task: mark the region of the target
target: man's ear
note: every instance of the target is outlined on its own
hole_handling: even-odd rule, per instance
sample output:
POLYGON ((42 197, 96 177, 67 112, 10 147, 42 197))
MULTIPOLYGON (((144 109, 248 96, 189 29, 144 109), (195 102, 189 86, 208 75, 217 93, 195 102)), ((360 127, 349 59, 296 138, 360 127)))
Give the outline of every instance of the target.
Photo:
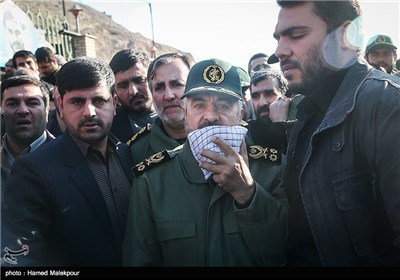
POLYGON ((360 23, 357 19, 353 21, 348 20, 344 22, 340 28, 342 31, 343 29, 342 37, 342 41, 344 45, 344 48, 355 50, 357 50, 361 49, 362 45, 363 37, 360 23))
POLYGON ((60 95, 57 95, 56 98, 57 105, 59 113, 61 118, 63 117, 63 101, 60 95))

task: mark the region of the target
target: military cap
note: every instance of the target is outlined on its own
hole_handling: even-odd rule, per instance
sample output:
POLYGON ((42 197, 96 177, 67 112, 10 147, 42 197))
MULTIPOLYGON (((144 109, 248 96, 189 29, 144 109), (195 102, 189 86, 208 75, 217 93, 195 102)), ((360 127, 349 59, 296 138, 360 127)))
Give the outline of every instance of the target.
POLYGON ((207 60, 204 60, 197 63, 192 67, 188 75, 184 93, 181 99, 196 94, 204 92, 213 93, 219 93, 229 95, 242 100, 243 99, 242 92, 241 80, 238 67, 234 66, 227 62, 217 59, 211 59, 207 60))
POLYGON ((242 68, 241 67, 237 67, 238 69, 238 73, 240 78, 242 90, 242 92, 247 90, 250 86, 250 77, 246 71, 242 68))
POLYGON ((390 47, 394 50, 398 49, 397 48, 393 43, 392 39, 389 36, 385 35, 378 34, 378 35, 373 36, 368 42, 365 52, 365 53, 367 56, 369 52, 378 47, 386 46, 390 47))
POLYGON ((279 61, 278 57, 274 54, 273 54, 267 59, 267 63, 269 64, 273 64, 279 62, 279 61))

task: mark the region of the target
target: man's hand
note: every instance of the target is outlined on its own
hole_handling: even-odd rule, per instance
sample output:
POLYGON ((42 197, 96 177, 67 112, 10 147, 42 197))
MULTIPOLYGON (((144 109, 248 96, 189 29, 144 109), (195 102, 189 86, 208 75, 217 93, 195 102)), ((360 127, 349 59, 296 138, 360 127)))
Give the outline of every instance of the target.
POLYGON ((226 142, 222 138, 215 137, 213 141, 223 152, 225 156, 210 150, 203 150, 200 154, 216 163, 215 164, 204 162, 199 163, 200 167, 208 170, 213 173, 213 180, 221 187, 230 193, 239 204, 245 204, 251 197, 255 189, 255 182, 254 182, 248 166, 248 156, 245 141, 243 140, 240 149, 240 153, 238 153, 226 142))
POLYGON ((269 108, 270 112, 269 117, 272 123, 273 122, 279 122, 286 121, 288 117, 288 113, 289 107, 291 100, 290 98, 283 97, 279 97, 276 101, 270 104, 269 108))

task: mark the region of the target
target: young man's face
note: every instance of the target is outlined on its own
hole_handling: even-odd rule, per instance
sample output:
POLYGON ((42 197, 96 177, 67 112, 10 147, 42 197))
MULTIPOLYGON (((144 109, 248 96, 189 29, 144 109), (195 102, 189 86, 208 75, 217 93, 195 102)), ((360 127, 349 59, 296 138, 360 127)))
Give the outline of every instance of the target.
POLYGON ((54 61, 46 62, 39 62, 37 63, 39 71, 43 76, 48 76, 55 72, 58 68, 58 65, 55 59, 54 61))
POLYGON ((288 82, 289 88, 295 92, 300 92, 304 94, 311 90, 326 77, 327 70, 322 50, 327 36, 327 24, 319 17, 313 13, 314 4, 310 1, 303 4, 290 7, 285 7, 280 10, 278 18, 278 22, 275 29, 274 36, 278 41, 278 46, 275 53, 280 60, 281 69, 288 82))
POLYGON ((17 69, 20 68, 28 68, 36 72, 38 71, 38 66, 34 59, 31 57, 18 57, 14 60, 16 60, 17 69))
POLYGON ((150 110, 153 101, 151 95, 150 90, 148 86, 147 79, 147 69, 140 61, 133 66, 127 70, 115 73, 115 91, 122 106, 123 106, 129 111, 135 113, 141 113, 150 110))
POLYGON ((113 118, 115 114, 116 102, 117 98, 111 94, 104 81, 97 86, 92 88, 78 89, 68 91, 64 94, 63 98, 59 97, 57 98, 58 106, 67 129, 71 135, 93 146, 101 146, 106 142, 108 134, 112 124, 113 118))
POLYGON ((266 79, 259 81, 255 86, 254 83, 251 87, 251 93, 252 101, 255 111, 257 119, 264 116, 268 117, 270 113, 269 106, 274 102, 280 97, 285 97, 282 93, 279 88, 279 84, 277 78, 271 79, 266 79))

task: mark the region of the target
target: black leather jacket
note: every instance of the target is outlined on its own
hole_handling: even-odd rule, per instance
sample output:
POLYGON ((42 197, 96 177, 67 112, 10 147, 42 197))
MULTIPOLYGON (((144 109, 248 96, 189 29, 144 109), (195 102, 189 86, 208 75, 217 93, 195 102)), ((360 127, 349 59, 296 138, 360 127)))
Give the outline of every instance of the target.
MULTIPOLYGON (((306 151, 304 168, 300 172, 299 183, 302 199, 322 265, 329 266, 400 265, 400 79, 372 68, 361 58, 350 68, 343 80, 323 120, 311 137, 311 142, 306 151)), ((299 126, 294 123, 288 149, 288 158, 293 152, 293 141, 299 133, 299 126)))

